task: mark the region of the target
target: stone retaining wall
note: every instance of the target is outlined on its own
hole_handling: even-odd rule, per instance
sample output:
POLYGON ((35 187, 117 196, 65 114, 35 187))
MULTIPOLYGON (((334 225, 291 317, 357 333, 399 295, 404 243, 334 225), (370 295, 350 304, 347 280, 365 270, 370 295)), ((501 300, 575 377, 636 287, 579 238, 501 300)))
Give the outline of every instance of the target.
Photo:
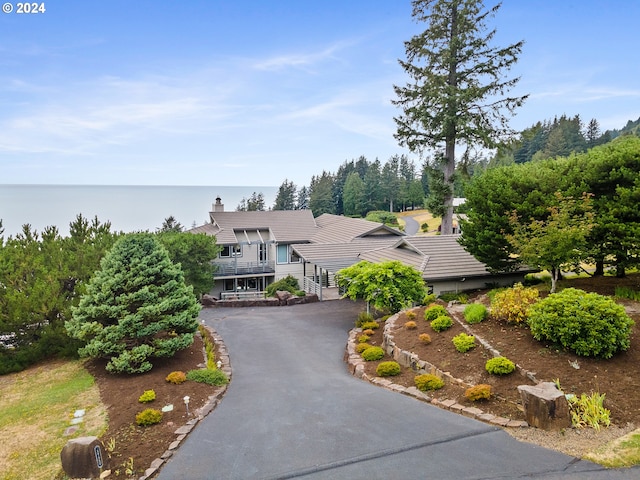
MULTIPOLYGON (((350 331, 345 354, 345 359, 348 364, 350 372, 357 377, 384 388, 401 393, 466 416, 501 427, 521 428, 528 427, 527 421, 514 420, 489 414, 475 407, 466 407, 459 404, 454 400, 441 400, 435 399, 414 387, 406 387, 398 385, 387 379, 366 374, 364 366, 365 362, 355 349, 357 342, 357 337, 362 333, 362 329, 357 328, 350 331)), ((383 342, 382 347, 386 353, 402 366, 411 368, 417 375, 425 373, 435 374, 448 380, 468 387, 472 386, 450 374, 442 371, 427 361, 419 358, 415 353, 403 350, 396 346, 391 333, 400 314, 396 314, 388 318, 383 329, 383 342)), ((499 352, 492 347, 485 341, 476 336, 483 346, 489 345, 489 349, 494 356, 499 356, 499 352)), ((521 374, 525 375, 530 372, 522 371, 521 374)), ((460 323, 459 318, 454 318, 460 323)))

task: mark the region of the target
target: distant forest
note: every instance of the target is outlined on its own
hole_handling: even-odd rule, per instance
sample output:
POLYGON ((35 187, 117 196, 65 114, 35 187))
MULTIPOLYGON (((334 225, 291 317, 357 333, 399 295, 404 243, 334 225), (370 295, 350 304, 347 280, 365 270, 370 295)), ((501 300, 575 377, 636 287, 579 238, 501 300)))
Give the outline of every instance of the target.
MULTIPOLYGON (((408 209, 429 208, 430 193, 436 194, 441 183, 437 179, 439 173, 433 159, 427 159, 419 166, 405 155, 394 155, 383 163, 378 159, 371 161, 363 156, 344 162, 336 172, 323 171, 313 176, 309 185, 298 186, 287 179, 281 184, 273 206, 265 205, 263 193, 255 192, 236 207, 238 211, 274 209, 278 210, 311 209, 316 216, 326 213, 359 217, 364 217, 369 211, 402 211, 408 209)), ((501 144, 491 157, 467 152, 457 161, 454 196, 464 196, 465 185, 471 178, 487 169, 508 165, 559 157, 566 157, 574 153, 584 152, 596 146, 605 144, 622 135, 640 136, 640 118, 634 121, 630 120, 620 129, 601 131, 598 120, 592 119, 585 125, 578 115, 572 117, 562 116, 539 122, 517 134, 511 141, 501 144)))

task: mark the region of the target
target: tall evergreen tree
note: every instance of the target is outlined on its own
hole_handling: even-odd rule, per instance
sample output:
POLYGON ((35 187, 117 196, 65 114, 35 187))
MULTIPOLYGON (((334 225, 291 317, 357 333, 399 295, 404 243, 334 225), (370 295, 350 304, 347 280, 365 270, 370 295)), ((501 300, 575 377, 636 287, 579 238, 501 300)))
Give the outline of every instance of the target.
POLYGON ((81 299, 78 307, 73 310, 73 318, 65 323, 69 335, 86 343, 79 351, 81 356, 109 359, 106 369, 113 373, 142 373, 151 369, 153 358, 171 357, 178 351, 192 345, 198 324, 197 318, 200 308, 191 288, 185 285, 183 273, 179 266, 172 263, 166 250, 152 234, 131 234, 119 239, 101 263, 101 269, 92 277, 86 293, 81 299))
POLYGON ((403 114, 395 118, 397 125, 396 139, 412 151, 421 153, 428 147, 443 151, 443 180, 448 189, 445 193, 442 232, 452 232, 453 198, 453 177, 455 165, 456 143, 476 144, 490 148, 495 146, 497 141, 510 132, 505 111, 511 114, 527 97, 501 97, 518 82, 519 78, 505 79, 504 75, 516 62, 524 42, 519 42, 506 47, 491 46, 496 30, 487 31, 486 20, 495 14, 500 4, 486 11, 481 0, 413 0, 412 16, 416 21, 427 23, 427 30, 405 42, 406 60, 399 61, 411 81, 404 86, 393 86, 398 99, 392 102, 402 109, 403 114))
POLYGON ((324 213, 335 214, 335 204, 333 200, 333 177, 330 173, 323 171, 321 176, 316 176, 312 177, 310 188, 309 202, 309 206, 312 211, 314 216, 318 216, 324 213))
POLYGON ((381 182, 380 161, 377 159, 370 164, 365 175, 364 179, 365 207, 366 211, 379 210, 383 208, 383 195, 381 182))
POLYGON ((364 189, 364 183, 357 171, 354 171, 350 173, 344 186, 343 197, 343 201, 344 215, 353 216, 362 216, 366 213, 365 210, 366 201, 364 189))
POLYGON ((296 209, 303 210, 309 208, 309 189, 304 185, 298 190, 297 194, 296 205, 296 209))
POLYGON ((297 188, 295 184, 287 179, 286 178, 279 188, 278 193, 276 197, 274 206, 272 210, 292 210, 296 209, 296 194, 297 188))

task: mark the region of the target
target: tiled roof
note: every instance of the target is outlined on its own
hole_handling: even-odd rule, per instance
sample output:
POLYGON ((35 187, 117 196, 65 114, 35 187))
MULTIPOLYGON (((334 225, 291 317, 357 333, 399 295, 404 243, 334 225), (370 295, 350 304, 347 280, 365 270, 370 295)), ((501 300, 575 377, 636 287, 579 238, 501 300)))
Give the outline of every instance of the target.
POLYGON ((315 219, 319 228, 316 234, 311 240, 314 243, 338 243, 349 242, 357 238, 379 236, 393 237, 397 238, 404 235, 404 233, 379 223, 365 220, 329 214, 323 214, 315 219))
POLYGON ((236 232, 241 234, 245 230, 270 230, 270 239, 279 243, 293 243, 306 242, 315 235, 318 229, 315 223, 312 212, 308 210, 276 210, 270 211, 210 212, 210 216, 212 224, 194 228, 189 231, 195 233, 207 233, 216 236, 218 244, 225 245, 235 244, 239 242, 236 232))
POLYGON ((438 236, 413 236, 405 239, 406 242, 427 257, 427 261, 422 275, 428 280, 458 277, 463 277, 484 276, 490 274, 485 265, 470 254, 458 243, 459 235, 442 235, 438 236))

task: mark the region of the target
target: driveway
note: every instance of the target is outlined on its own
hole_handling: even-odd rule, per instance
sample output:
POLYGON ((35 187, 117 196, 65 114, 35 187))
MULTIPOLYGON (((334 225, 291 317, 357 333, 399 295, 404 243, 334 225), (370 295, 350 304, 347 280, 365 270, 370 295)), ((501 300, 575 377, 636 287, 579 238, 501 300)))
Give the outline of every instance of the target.
POLYGON ((224 398, 215 410, 199 423, 160 472, 158 480, 201 479, 247 480, 252 479, 340 479, 359 480, 540 478, 545 479, 640 479, 640 469, 607 471, 597 465, 529 444, 518 442, 500 429, 438 408, 409 397, 374 386, 350 375, 343 360, 347 334, 363 305, 345 299, 291 307, 219 308, 203 310, 200 317, 223 337, 230 355, 233 379, 224 398))

